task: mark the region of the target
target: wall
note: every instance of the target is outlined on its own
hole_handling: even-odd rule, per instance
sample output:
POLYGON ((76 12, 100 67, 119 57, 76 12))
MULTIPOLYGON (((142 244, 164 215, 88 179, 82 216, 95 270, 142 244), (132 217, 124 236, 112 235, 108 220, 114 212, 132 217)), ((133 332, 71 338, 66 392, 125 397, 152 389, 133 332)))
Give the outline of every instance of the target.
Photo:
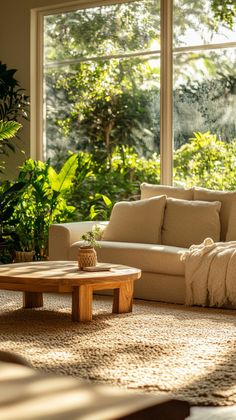
MULTIPOLYGON (((26 89, 26 94, 30 94, 30 13, 32 8, 61 4, 63 1, 57 0, 0 0, 0 61, 6 64, 8 68, 13 68, 17 69, 16 78, 20 83, 21 86, 26 89)), ((30 123, 24 121, 24 128, 20 133, 21 140, 16 141, 17 146, 16 153, 10 155, 10 156, 6 161, 6 177, 11 178, 15 177, 17 173, 17 167, 24 161, 25 157, 30 156, 30 123), (21 153, 24 149, 25 154, 21 153)), ((63 0, 64 3, 71 3, 71 0, 63 0)))

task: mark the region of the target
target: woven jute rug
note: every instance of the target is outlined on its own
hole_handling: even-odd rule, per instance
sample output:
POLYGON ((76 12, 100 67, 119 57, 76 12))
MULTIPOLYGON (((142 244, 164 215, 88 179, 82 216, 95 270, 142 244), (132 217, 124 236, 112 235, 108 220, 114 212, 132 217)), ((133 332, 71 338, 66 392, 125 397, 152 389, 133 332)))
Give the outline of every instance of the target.
POLYGON ((223 309, 188 307, 135 300, 132 314, 111 315, 112 302, 110 297, 95 296, 93 307, 94 316, 92 322, 84 323, 75 323, 71 321, 71 296, 44 294, 44 307, 39 309, 22 309, 22 293, 0 291, 0 350, 13 351, 27 358, 35 368, 48 372, 52 372, 62 375, 70 375, 99 383, 113 384, 119 387, 158 394, 169 392, 171 396, 189 401, 193 405, 231 405, 236 403, 236 311, 223 309))

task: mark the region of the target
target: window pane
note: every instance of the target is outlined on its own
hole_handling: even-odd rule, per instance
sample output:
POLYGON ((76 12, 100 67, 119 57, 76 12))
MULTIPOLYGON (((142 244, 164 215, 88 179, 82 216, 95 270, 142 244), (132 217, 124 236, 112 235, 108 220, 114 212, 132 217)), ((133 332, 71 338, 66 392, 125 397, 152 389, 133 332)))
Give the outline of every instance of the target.
POLYGON ((236 48, 207 51, 198 51, 175 55, 174 60, 174 137, 175 154, 174 171, 175 182, 191 185, 198 185, 216 188, 235 188, 235 179, 236 161, 235 157, 236 121, 236 48))
POLYGON ((174 0, 174 8, 173 12, 174 26, 173 35, 174 33, 174 47, 182 47, 191 45, 212 44, 231 42, 236 41, 236 22, 231 30, 225 24, 216 22, 211 6, 212 2, 211 0, 174 0))
POLYGON ((160 61, 159 57, 147 57, 131 59, 117 59, 99 62, 89 62, 57 68, 48 68, 45 72, 45 83, 46 101, 45 106, 46 118, 45 143, 46 157, 57 157, 65 155, 66 150, 77 151, 81 150, 95 153, 104 153, 104 156, 109 155, 116 145, 133 146, 139 155, 149 157, 155 152, 159 152, 159 123, 160 61))
POLYGON ((67 150, 92 152, 94 156, 110 157, 116 146, 132 147, 140 158, 151 159, 154 152, 155 159, 159 161, 160 127, 159 121, 160 65, 159 47, 160 43, 160 0, 144 0, 146 1, 91 8, 47 16, 44 21, 44 156, 56 161, 67 154, 67 150))
POLYGON ((160 18, 159 1, 147 0, 126 4, 119 4, 107 6, 103 6, 46 16, 44 21, 45 33, 44 43, 45 59, 47 63, 59 60, 72 59, 77 59, 83 57, 100 56, 124 53, 145 50, 150 51, 159 49, 160 29, 160 18))

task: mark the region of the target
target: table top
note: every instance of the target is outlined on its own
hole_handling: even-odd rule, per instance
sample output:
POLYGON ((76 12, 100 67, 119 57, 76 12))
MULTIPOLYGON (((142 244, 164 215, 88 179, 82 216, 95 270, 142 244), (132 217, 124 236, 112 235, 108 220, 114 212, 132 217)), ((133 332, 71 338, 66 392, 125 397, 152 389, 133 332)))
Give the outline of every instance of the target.
MULTIPOLYGON (((163 415, 163 408, 170 410, 173 402, 167 394, 157 396, 143 393, 137 393, 133 391, 119 389, 111 386, 89 383, 80 379, 67 376, 58 376, 54 374, 46 374, 38 372, 31 368, 11 363, 0 362, 0 404, 1 420, 42 420, 69 419, 92 420, 106 420, 122 418, 138 411, 153 407, 153 415, 150 413, 150 418, 158 418, 158 406, 163 415)), ((181 408, 176 403, 176 410, 181 408)))
POLYGON ((1 283, 10 282, 28 283, 29 282, 37 283, 41 281, 45 284, 55 284, 75 286, 83 284, 116 281, 136 280, 141 277, 141 269, 115 264, 109 264, 110 268, 106 271, 100 271, 90 272, 79 270, 77 261, 41 261, 39 262, 32 262, 8 264, 0 266, 0 286, 1 288, 1 283))

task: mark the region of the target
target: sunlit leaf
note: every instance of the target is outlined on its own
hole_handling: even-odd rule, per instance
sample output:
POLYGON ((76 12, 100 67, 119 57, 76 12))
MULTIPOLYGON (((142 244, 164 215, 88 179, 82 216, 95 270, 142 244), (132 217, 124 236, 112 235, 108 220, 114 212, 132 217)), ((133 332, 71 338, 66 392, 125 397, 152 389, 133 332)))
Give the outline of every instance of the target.
POLYGON ((112 204, 111 200, 106 196, 104 195, 102 195, 103 200, 107 207, 110 207, 112 204))
POLYGON ((9 139, 15 136, 17 132, 22 126, 21 124, 15 121, 0 121, 0 140, 7 139, 9 139))
POLYGON ((77 154, 73 154, 73 155, 69 157, 63 166, 57 177, 53 171, 50 171, 50 176, 52 177, 53 185, 53 189, 56 191, 60 191, 61 193, 69 189, 72 185, 73 180, 75 175, 78 164, 77 154))

